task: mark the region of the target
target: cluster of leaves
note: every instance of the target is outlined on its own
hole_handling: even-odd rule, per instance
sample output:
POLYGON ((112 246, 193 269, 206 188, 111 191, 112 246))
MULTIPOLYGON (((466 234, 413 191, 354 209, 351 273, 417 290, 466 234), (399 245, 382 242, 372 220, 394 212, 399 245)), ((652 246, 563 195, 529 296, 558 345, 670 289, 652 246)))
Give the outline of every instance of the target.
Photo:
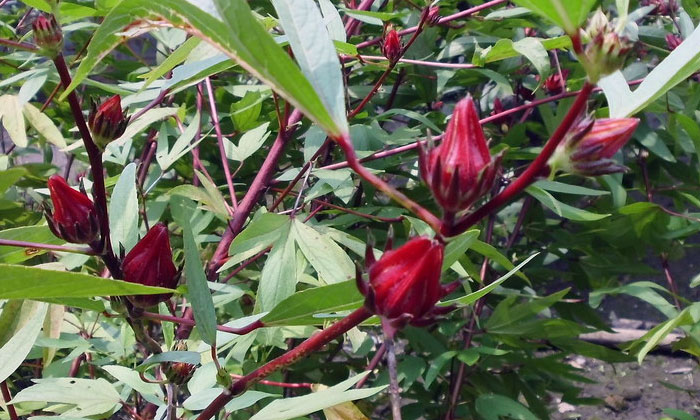
MULTIPOLYGON (((160 418, 177 405, 176 415, 194 419, 222 390, 210 347, 228 373, 246 374, 364 303, 354 284, 355 262, 364 259, 366 242, 384 243, 391 224, 398 244, 414 234, 433 235, 430 227, 353 173, 328 137, 349 132, 356 151, 370 169, 426 208, 439 212, 418 175, 415 142, 443 130, 453 102, 471 93, 485 116, 496 115, 484 126, 494 152, 507 149, 503 166, 516 171, 535 156, 566 113, 587 76, 570 51, 572 34, 595 5, 626 20, 628 33, 639 40, 623 70, 602 81, 589 106, 600 116, 638 116, 642 121, 630 145, 617 158, 631 171, 592 179, 569 176, 536 182, 524 195, 475 228, 451 240, 446 248, 443 281, 462 279, 464 287, 447 299, 460 308, 429 328, 408 327, 400 333, 399 378, 405 401, 404 418, 548 418, 552 393, 572 405, 597 402, 579 395, 586 376, 566 362, 567 355, 578 354, 611 362, 641 359, 669 332, 681 326, 688 334, 676 347, 700 357, 700 344, 692 329, 700 320, 698 305, 680 295, 677 286, 697 284, 679 277, 668 288, 633 277, 658 274, 655 261, 665 267, 682 257, 688 242, 700 228, 700 112, 700 87, 693 73, 700 68, 700 2, 685 0, 671 14, 658 15, 655 2, 617 1, 492 1, 476 13, 460 15, 460 10, 480 5, 448 0, 439 2, 441 16, 457 16, 423 30, 374 96, 371 89, 386 69, 379 40, 387 23, 409 29, 418 23, 422 11, 410 2, 377 2, 367 11, 325 0, 264 1, 105 0, 57 3, 68 62, 73 63, 73 84, 64 92, 52 62, 33 52, 10 48, 0 56, 2 144, 0 172, 0 379, 15 396, 11 405, 19 414, 54 413, 67 418, 108 417, 123 409, 135 418, 160 418), (56 172, 83 177, 88 160, 65 97, 73 88, 84 101, 119 93, 134 117, 122 136, 104 151, 112 243, 127 253, 155 221, 168 221, 176 261, 184 265, 183 284, 171 304, 160 304, 154 318, 193 316, 197 327, 145 320, 149 332, 169 351, 176 338, 187 339, 190 352, 166 352, 147 360, 126 320, 114 315, 107 297, 164 291, 103 278, 104 264, 88 251, 66 247, 50 233, 41 213, 47 177, 56 172), (665 322, 622 352, 581 341, 580 333, 610 329, 596 309, 605 297, 626 294, 651 304, 665 322), (197 363, 195 375, 181 389, 142 381, 160 376, 160 362, 197 363), (543 89, 544 80, 567 69, 566 91, 558 94, 543 89), (243 335, 218 330, 244 327, 261 319, 267 327, 243 335), (671 53, 665 39, 670 32, 687 40, 671 53), (11 246, 12 240, 54 245, 55 249, 11 246), (372 100, 348 120, 345 115, 369 94, 372 100), (217 251, 227 236, 233 239, 222 258, 217 251), (626 86, 637 79, 646 80, 633 93, 626 86), (256 183, 265 169, 270 177, 256 183)), ((292 419, 323 410, 327 419, 387 418, 386 371, 363 373, 379 346, 377 320, 371 319, 340 340, 268 379, 298 386, 285 392, 269 381, 233 399, 226 407, 231 419, 292 419), (372 388, 350 389, 368 375, 372 388), (326 389, 309 383, 338 384, 326 389)), ((39 10, 52 11, 51 1, 4 2, 0 38, 30 42, 26 21, 39 10)))

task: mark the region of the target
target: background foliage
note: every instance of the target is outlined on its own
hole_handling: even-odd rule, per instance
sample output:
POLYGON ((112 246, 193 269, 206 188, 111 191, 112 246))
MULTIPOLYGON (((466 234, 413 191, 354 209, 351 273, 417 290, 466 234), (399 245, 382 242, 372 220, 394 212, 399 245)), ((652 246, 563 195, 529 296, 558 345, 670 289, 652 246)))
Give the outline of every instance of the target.
MULTIPOLYGON (((193 419, 220 391, 209 347, 214 346, 228 373, 243 374, 291 348, 331 321, 362 305, 364 299, 354 287, 355 262, 363 262, 366 242, 382 250, 391 224, 396 244, 430 227, 350 171, 342 152, 326 139, 349 131, 355 149, 368 168, 425 207, 438 211, 418 173, 415 141, 442 132, 454 103, 469 93, 478 101, 484 125, 493 152, 505 150, 503 183, 533 158, 571 105, 586 76, 570 52, 571 42, 562 29, 581 24, 596 6, 614 16, 628 12, 627 28, 638 40, 622 72, 602 81, 589 106, 599 117, 637 115, 642 121, 631 142, 616 158, 631 169, 626 173, 592 178, 565 176, 537 182, 523 196, 448 244, 443 281, 461 279, 464 287, 446 299, 460 308, 429 328, 408 327, 401 332, 399 370, 405 418, 549 418, 552 395, 574 405, 600 403, 579 395, 586 375, 566 362, 573 353, 610 362, 640 360, 670 331, 682 327, 685 337, 674 348, 700 356, 700 307, 694 301, 694 272, 672 277, 670 267, 694 247, 694 235, 700 228, 700 87, 695 73, 700 66, 700 2, 683 0, 675 13, 659 16, 653 2, 621 1, 491 1, 481 10, 425 28, 365 108, 353 112, 388 66, 377 41, 387 23, 407 29, 418 24, 420 12, 411 1, 376 2, 370 12, 329 1, 96 1, 59 2, 58 8, 75 89, 87 110, 88 99, 120 94, 133 117, 125 134, 104 152, 113 244, 127 252, 156 220, 169 223, 176 263, 184 266, 183 285, 172 304, 157 307, 161 315, 194 313, 194 331, 164 321, 148 324, 167 352, 148 362, 123 318, 113 317, 107 297, 159 291, 103 278, 105 268, 96 257, 75 253, 0 245, 0 375, 14 395, 13 405, 21 415, 58 414, 67 418, 126 416, 160 418, 175 398, 178 414, 193 419), (623 295, 644 301, 648 316, 662 322, 650 334, 618 351, 580 340, 579 334, 610 329, 599 305, 623 295), (192 379, 178 390, 141 381, 139 374, 152 378, 164 360, 201 363, 192 379), (260 319, 268 326, 245 335, 217 331, 217 324, 238 329, 260 319), (545 79, 566 69, 565 91, 547 90, 545 79), (215 252, 228 227, 237 233, 223 257, 215 252), (687 40, 671 54, 664 38, 671 32, 687 40), (270 182, 253 181, 275 153, 270 182), (188 338, 189 352, 168 352, 175 338, 188 338), (624 87, 642 79, 647 80, 633 92, 624 87), (651 277, 668 279, 668 283, 646 281, 651 277), (246 193, 262 189, 260 198, 246 193)), ((3 128, 0 161, 0 239, 60 245, 43 220, 40 203, 47 199, 46 178, 54 173, 68 174, 72 181, 85 175, 88 160, 52 62, 33 52, 7 48, 0 56, 0 118, 3 128)), ((304 385, 297 389, 261 384, 227 404, 230 419, 281 419, 317 416, 340 419, 388 418, 385 369, 363 374, 382 341, 374 319, 269 380, 304 385), (352 388, 366 374, 370 387, 352 388)), ((51 11, 48 1, 2 1, 0 38, 30 41, 29 23, 38 10, 51 11)), ((439 3, 443 18, 480 4, 446 0, 439 3)))

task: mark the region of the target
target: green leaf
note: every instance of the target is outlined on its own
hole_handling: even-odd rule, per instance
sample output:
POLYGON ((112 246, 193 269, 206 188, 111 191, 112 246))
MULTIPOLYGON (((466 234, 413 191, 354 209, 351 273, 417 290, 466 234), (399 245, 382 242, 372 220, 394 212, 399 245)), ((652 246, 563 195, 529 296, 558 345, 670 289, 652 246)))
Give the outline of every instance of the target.
POLYGON ((137 244, 139 228, 138 224, 139 216, 138 201, 136 187, 136 163, 130 163, 123 170, 115 186, 110 198, 109 209, 110 214, 119 216, 110 218, 110 236, 116 250, 121 245, 127 253, 137 244))
POLYGON ((28 174, 27 169, 22 167, 14 167, 0 172, 0 195, 2 195, 13 185, 23 177, 28 174))
POLYGON ((271 310, 282 301, 294 293, 298 279, 297 278, 296 250, 291 218, 280 231, 279 236, 272 246, 271 250, 262 271, 258 291, 258 297, 259 307, 262 312, 271 310))
POLYGON ((548 19, 564 29, 569 34, 574 34, 586 18, 591 9, 597 0, 579 0, 575 1, 561 0, 514 0, 515 4, 529 9, 543 17, 548 19))
POLYGON ((166 362, 181 362, 196 365, 201 364, 201 354, 193 351, 169 351, 151 356, 140 364, 136 369, 139 372, 144 372, 151 366, 166 362))
POLYGON ((609 105, 611 118, 619 118, 632 116, 641 111, 676 85, 689 77, 700 69, 700 49, 696 47, 700 44, 700 26, 698 26, 691 35, 687 38, 650 72, 641 84, 632 93, 622 73, 618 71, 600 80, 598 84, 603 90, 609 105))
MULTIPOLYGON (((282 26, 288 39, 296 60, 299 64, 303 73, 311 83, 337 127, 344 133, 348 132, 345 103, 345 89, 338 54, 326 28, 323 18, 318 8, 313 0, 271 0, 277 12, 282 26)), ((220 6, 223 0, 219 0, 220 6)))
POLYGON ((248 258, 249 258, 269 247, 276 242, 280 235, 288 229, 288 225, 290 221, 289 217, 272 213, 266 213, 254 218, 246 228, 238 235, 234 239, 229 249, 230 259, 218 270, 221 272, 248 258))
POLYGON ((575 195, 587 195, 598 196, 611 194, 607 191, 597 190, 575 185, 572 185, 561 182, 545 180, 540 180, 533 184, 535 186, 548 191, 556 192, 575 195))
POLYGON ((324 318, 313 318, 318 314, 327 314, 356 309, 362 305, 365 299, 357 289, 355 281, 353 280, 314 288, 298 292, 285 299, 273 308, 262 320, 268 326, 314 325, 323 324, 324 318))
POLYGON ((134 21, 139 19, 143 26, 150 19, 163 18, 178 27, 189 28, 192 33, 215 46, 259 79, 270 86, 284 98, 333 136, 340 136, 343 132, 331 116, 309 82, 287 54, 278 45, 253 14, 245 0, 219 0, 215 1, 223 21, 216 18, 195 5, 185 0, 123 0, 105 18, 95 33, 88 48, 88 52, 75 74, 72 82, 61 97, 61 100, 85 79, 99 61, 110 53, 123 39, 118 34, 134 21))
MULTIPOLYGON (((0 239, 14 240, 58 245, 66 242, 53 235, 47 226, 24 226, 22 227, 8 229, 0 231, 0 239)), ((7 263, 14 264, 22 262, 39 255, 46 253, 47 251, 43 249, 16 247, 17 246, 0 246, 0 263, 7 263)))
POLYGON ((675 317, 667 321, 656 326, 635 342, 639 343, 646 342, 637 353, 637 360, 640 365, 647 354, 672 331, 680 326, 691 325, 698 321, 693 319, 691 310, 693 306, 686 308, 675 317))
POLYGON ((266 122, 246 132, 240 137, 237 145, 225 138, 225 153, 227 158, 241 162, 242 162, 260 149, 271 133, 267 130, 270 122, 266 122))
POLYGON ((260 92, 254 91, 247 91, 241 100, 232 104, 231 107, 231 116, 236 130, 243 132, 247 131, 258 126, 258 118, 262 109, 262 105, 263 97, 260 92))
MULTIPOLYGON (((506 268, 506 269, 511 270, 515 267, 513 263, 505 256, 490 244, 477 240, 471 245, 471 249, 480 254, 490 259, 506 268)), ((517 275, 524 280, 529 282, 528 278, 522 273, 517 272, 517 275)))
POLYGON ((503 395, 489 394, 479 395, 475 403, 475 408, 478 414, 485 420, 499 420, 502 418, 506 418, 518 420, 538 420, 538 418, 523 405, 503 395))
POLYGON ((125 366, 115 365, 100 366, 105 371, 118 380, 124 383, 143 396, 154 396, 162 400, 163 398, 163 392, 158 384, 144 382, 140 377, 138 371, 129 368, 125 366))
POLYGON ((201 43, 201 39, 194 37, 188 39, 169 55, 166 58, 159 66, 149 72, 139 76, 146 79, 142 88, 142 90, 149 86, 155 80, 165 75, 176 66, 186 60, 189 54, 201 43))
POLYGON ((335 41, 343 43, 347 43, 347 36, 341 16, 336 8, 330 0, 319 0, 319 5, 330 37, 335 41))
POLYGON ((471 246, 477 239, 479 235, 479 230, 472 229, 454 238, 451 238, 450 241, 445 248, 445 253, 442 268, 442 272, 444 272, 452 266, 471 246))
POLYGON ((67 146, 66 142, 61 132, 49 117, 30 103, 25 103, 22 109, 24 116, 32 127, 43 137, 49 142, 60 148, 63 148, 67 146))
POLYGON ((345 281, 351 278, 355 275, 355 266, 350 258, 341 247, 328 237, 323 235, 314 229, 295 219, 293 223, 294 234, 297 244, 304 255, 320 276, 327 283, 337 283, 345 281))
POLYGON ((109 382, 102 378, 97 379, 67 378, 48 378, 44 379, 35 379, 36 384, 21 391, 10 401, 14 404, 22 402, 51 402, 74 406, 65 412, 61 411, 62 416, 77 416, 82 417, 99 415, 109 411, 120 402, 120 395, 109 382))
MULTIPOLYGON (((30 301, 25 301, 22 305, 22 309, 21 313, 15 313, 17 317, 23 317, 27 320, 20 329, 0 347, 0 375, 0 382, 5 381, 21 364, 30 351, 42 328, 43 323, 49 304, 30 301)), ((10 310, 8 306, 3 312, 5 315, 5 310, 10 310)))
MULTIPOLYGON (((195 136, 200 125, 200 113, 196 112, 190 123, 178 138, 168 152, 167 136, 162 141, 159 135, 156 155, 156 159, 162 171, 166 171, 169 167, 199 144, 205 138, 203 137, 194 143, 191 143, 195 136)), ((165 132, 163 129, 161 133, 165 132)))
POLYGON ((383 390, 386 386, 362 389, 349 389, 356 383, 357 383, 370 372, 365 372, 348 379, 334 386, 323 390, 299 397, 287 398, 273 401, 249 419, 252 420, 281 420, 294 419, 349 401, 359 400, 373 395, 383 390))
POLYGON ((15 145, 19 147, 26 147, 28 144, 28 140, 26 134, 25 121, 22 112, 22 108, 16 95, 4 95, 0 97, 0 121, 15 145))
POLYGON ((571 220, 580 221, 595 221, 610 216, 610 214, 600 214, 594 213, 568 205, 557 200, 550 194, 546 191, 534 185, 532 185, 526 188, 526 192, 532 196, 545 206, 560 216, 571 220))
POLYGON ((441 304, 446 306, 452 304, 457 303, 465 305, 469 305, 489 293, 498 286, 513 275, 517 273, 528 263, 534 258, 539 255, 539 253, 535 253, 519 264, 504 275, 487 286, 469 294, 463 297, 444 302, 441 304))
POLYGON ((203 341, 212 346, 216 346, 216 315, 212 298, 199 254, 190 222, 191 218, 197 208, 193 201, 183 197, 175 196, 170 200, 171 212, 175 221, 183 230, 183 236, 185 260, 184 271, 187 286, 187 298, 191 305, 196 323, 203 341))
POLYGON ((52 298, 139 295, 169 293, 173 294, 174 290, 165 288, 140 285, 119 280, 107 279, 81 273, 56 271, 39 268, 4 264, 0 264, 0 299, 37 299, 52 298))

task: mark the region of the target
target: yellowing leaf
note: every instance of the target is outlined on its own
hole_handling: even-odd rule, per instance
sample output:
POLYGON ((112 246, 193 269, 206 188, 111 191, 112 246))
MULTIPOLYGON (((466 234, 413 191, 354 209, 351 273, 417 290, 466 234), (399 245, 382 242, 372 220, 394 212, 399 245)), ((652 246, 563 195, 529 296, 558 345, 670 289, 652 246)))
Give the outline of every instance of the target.
POLYGON ((36 107, 29 103, 25 103, 22 109, 24 116, 32 127, 43 137, 48 141, 58 147, 63 148, 67 146, 67 144, 61 132, 47 115, 43 113, 36 107))
POLYGON ((26 147, 28 144, 26 133, 25 123, 18 97, 15 95, 4 95, 0 97, 0 120, 5 129, 9 134, 12 141, 19 147, 26 147))
MULTIPOLYGON (((345 402, 325 409, 324 408, 323 412, 327 420, 369 420, 357 407, 353 402, 345 402)), ((321 390, 328 389, 329 387, 322 384, 316 384, 311 387, 314 392, 321 390)))

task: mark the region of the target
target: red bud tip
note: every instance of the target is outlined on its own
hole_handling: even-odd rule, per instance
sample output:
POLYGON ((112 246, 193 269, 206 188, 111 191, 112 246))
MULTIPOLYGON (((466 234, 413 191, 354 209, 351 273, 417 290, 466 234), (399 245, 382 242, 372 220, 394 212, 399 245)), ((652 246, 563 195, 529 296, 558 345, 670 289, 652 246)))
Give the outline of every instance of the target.
POLYGON ((654 10, 651 11, 652 14, 661 15, 669 15, 677 12, 679 6, 677 0, 642 0, 641 3, 642 6, 655 6, 654 10))
POLYGON ((384 55, 390 62, 395 63, 400 57, 402 48, 400 39, 398 34, 396 30, 392 29, 385 34, 382 47, 382 51, 384 55))
POLYGON ((490 190, 496 178, 500 164, 500 158, 492 159, 488 146, 481 127, 475 105, 471 97, 467 97, 458 103, 447 126, 442 143, 434 149, 427 151, 421 151, 420 167, 422 177, 431 190, 437 202, 447 211, 456 212, 468 209, 473 203, 490 190))
POLYGON ((57 22, 53 15, 48 15, 40 14, 32 24, 34 36, 34 41, 39 48, 41 53, 51 58, 55 57, 62 51, 63 45, 63 37, 60 25, 57 22))
POLYGON ((94 141, 103 151, 107 144, 121 136, 124 132, 128 123, 129 118, 125 116, 121 104, 121 99, 119 95, 115 95, 99 106, 93 105, 88 118, 88 124, 92 132, 94 141))
POLYGON ((566 85, 566 80, 569 74, 569 70, 563 69, 560 74, 558 71, 551 75, 545 80, 544 85, 545 90, 551 95, 558 94, 562 92, 562 87, 566 85))
POLYGON ((551 168, 585 176, 595 176, 624 171, 625 167, 615 162, 612 158, 624 145, 631 137, 639 123, 639 119, 635 118, 599 119, 592 121, 587 118, 578 123, 572 130, 563 143, 559 145, 549 162, 551 168))
MULTIPOLYGON (((172 253, 166 224, 158 223, 150 229, 147 233, 124 258, 122 266, 125 281, 150 286, 164 287, 174 289, 177 285, 179 274, 172 260, 172 253)), ((147 308, 169 299, 172 294, 141 295, 129 296, 129 300, 137 307, 147 308)))
POLYGON ((673 34, 667 34, 665 38, 667 46, 671 52, 672 51, 675 50, 683 41, 683 40, 680 36, 673 34))
POLYGON ((46 216, 51 231, 58 237, 72 243, 91 243, 99 237, 99 225, 94 204, 86 195, 70 187, 60 175, 52 175, 47 182, 53 206, 53 212, 47 209, 46 216))
POLYGON ((445 294, 440 282, 441 271, 444 251, 444 246, 436 240, 432 240, 425 237, 417 237, 412 239, 399 248, 385 252, 382 257, 369 268, 369 285, 368 298, 366 302, 370 310, 387 320, 401 322, 414 322, 429 316, 435 305, 445 294))
POLYGON ((427 11, 428 14, 426 19, 426 23, 430 26, 434 26, 438 24, 441 18, 440 14, 440 10, 439 6, 430 6, 428 12, 427 11))

